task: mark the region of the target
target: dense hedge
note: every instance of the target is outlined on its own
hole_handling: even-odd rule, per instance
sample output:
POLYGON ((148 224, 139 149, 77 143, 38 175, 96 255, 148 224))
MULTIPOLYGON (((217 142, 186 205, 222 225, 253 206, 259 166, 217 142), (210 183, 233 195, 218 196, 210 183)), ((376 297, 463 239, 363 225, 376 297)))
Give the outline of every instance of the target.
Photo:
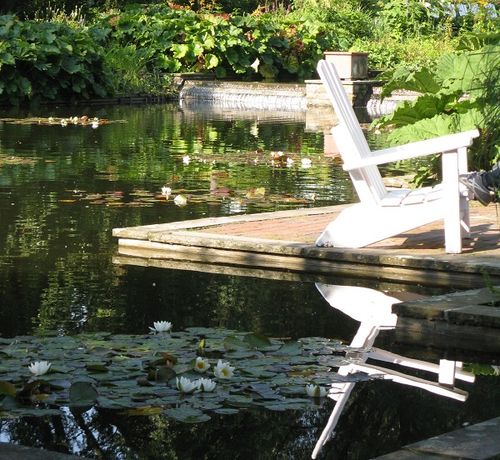
POLYGON ((73 28, 66 24, 22 21, 11 15, 0 16, 0 103, 9 102, 15 104, 29 100, 34 101, 42 99, 57 100, 55 99, 87 98, 106 95, 110 89, 109 73, 104 66, 103 47, 104 34, 101 30, 93 28, 73 28))

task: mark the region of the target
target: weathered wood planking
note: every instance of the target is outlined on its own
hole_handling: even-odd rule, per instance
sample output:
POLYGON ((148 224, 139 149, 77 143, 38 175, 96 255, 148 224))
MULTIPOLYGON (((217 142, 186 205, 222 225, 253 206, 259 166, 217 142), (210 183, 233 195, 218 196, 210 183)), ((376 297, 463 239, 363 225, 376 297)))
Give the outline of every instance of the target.
POLYGON ((127 257, 127 264, 144 265, 139 259, 181 261, 199 264, 229 266, 258 270, 278 271, 317 275, 330 275, 420 283, 429 285, 471 287, 484 286, 488 281, 484 276, 484 272, 495 282, 500 280, 500 246, 498 226, 494 208, 472 208, 471 218, 473 235, 468 247, 461 255, 446 254, 442 247, 442 228, 439 223, 361 249, 317 248, 313 243, 315 235, 345 206, 324 207, 215 218, 207 218, 187 221, 114 229, 112 234, 119 238, 118 254, 127 257), (307 221, 307 232, 301 230, 297 235, 293 230, 304 226, 307 221))

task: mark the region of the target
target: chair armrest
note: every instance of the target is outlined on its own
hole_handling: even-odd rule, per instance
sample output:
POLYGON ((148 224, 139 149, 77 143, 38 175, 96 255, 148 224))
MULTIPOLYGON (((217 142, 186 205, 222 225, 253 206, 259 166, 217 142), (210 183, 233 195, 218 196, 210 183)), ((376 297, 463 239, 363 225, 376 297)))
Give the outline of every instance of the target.
POLYGON ((422 141, 415 142, 403 145, 375 151, 372 151, 370 156, 350 162, 344 163, 343 169, 347 171, 373 165, 377 165, 439 153, 454 153, 460 148, 467 147, 471 145, 473 139, 479 136, 479 130, 472 130, 438 137, 422 141))

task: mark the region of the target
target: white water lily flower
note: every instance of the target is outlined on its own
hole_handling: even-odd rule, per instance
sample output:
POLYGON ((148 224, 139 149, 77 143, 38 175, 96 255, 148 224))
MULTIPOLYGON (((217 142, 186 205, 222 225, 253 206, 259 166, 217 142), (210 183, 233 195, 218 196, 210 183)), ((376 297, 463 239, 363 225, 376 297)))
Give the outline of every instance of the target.
POLYGON ((312 163, 311 159, 307 158, 303 158, 302 160, 301 158, 301 165, 303 168, 307 168, 311 167, 312 163))
POLYGON ((286 160, 286 165, 287 167, 291 167, 294 163, 294 160, 292 158, 288 157, 286 160))
POLYGON ((148 327, 151 331, 151 333, 158 333, 169 332, 172 328, 172 323, 168 321, 158 321, 153 323, 153 327, 148 327))
POLYGON ((306 391, 308 396, 311 397, 324 397, 328 394, 328 390, 324 387, 322 387, 318 385, 312 384, 310 384, 306 386, 306 391))
POLYGON ((182 158, 183 164, 188 165, 190 163, 190 159, 189 155, 184 155, 182 158))
POLYGON ((194 369, 196 372, 203 373, 207 371, 210 367, 208 360, 201 357, 197 357, 195 362, 194 369))
POLYGON ((181 207, 186 205, 187 203, 187 199, 185 196, 181 195, 177 195, 174 199, 174 203, 178 206, 181 207))
POLYGON ((40 376, 46 374, 49 370, 51 366, 51 363, 47 361, 37 361, 32 363, 31 363, 28 367, 31 373, 35 376, 40 376))
POLYGON ((214 370, 214 373, 217 378, 226 379, 228 379, 232 377, 234 372, 234 367, 230 366, 229 362, 223 362, 223 361, 219 359, 217 365, 214 370))
POLYGON ((213 392, 216 386, 216 382, 215 382, 211 379, 205 378, 201 378, 196 381, 198 389, 201 391, 206 392, 213 392))
POLYGON ((172 189, 171 188, 167 186, 163 186, 161 189, 161 193, 168 198, 171 194, 172 193, 172 189))
POLYGON ((196 381, 192 381, 189 379, 185 377, 177 377, 176 380, 176 386, 178 390, 182 392, 187 394, 192 393, 196 390, 198 389, 198 382, 196 381))

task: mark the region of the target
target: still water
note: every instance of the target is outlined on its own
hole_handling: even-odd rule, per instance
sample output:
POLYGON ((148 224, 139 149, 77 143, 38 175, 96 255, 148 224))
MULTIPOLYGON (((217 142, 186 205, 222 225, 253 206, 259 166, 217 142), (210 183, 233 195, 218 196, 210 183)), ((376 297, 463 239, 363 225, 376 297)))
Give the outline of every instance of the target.
MULTIPOLYGON (((240 331, 251 331, 274 337, 328 337, 350 342, 360 323, 327 303, 314 283, 113 265, 116 243, 111 234, 112 228, 208 217, 347 203, 356 199, 349 180, 335 160, 323 154, 323 133, 308 130, 304 113, 237 113, 164 105, 133 107, 46 108, 30 112, 4 111, 0 128, 0 336, 6 338, 55 332, 61 335, 106 331, 116 334, 145 334, 155 320, 171 321, 177 331, 192 326, 223 327, 240 331), (48 117, 84 116, 108 120, 94 130, 90 125, 49 123, 48 117), (179 194, 187 198, 187 205, 178 207, 172 199, 179 194), (161 192, 164 186, 173 190, 168 200, 161 192), (30 118, 43 117, 42 124, 30 118)), ((243 459, 308 458, 334 404, 330 400, 309 411, 277 412, 249 409, 235 415, 215 416, 208 422, 197 424, 176 423, 163 416, 128 416, 108 410, 67 411, 60 417, 0 418, 0 440, 96 458, 243 459)), ((367 459, 396 449, 403 445, 500 414, 499 378, 486 371, 465 387, 470 394, 466 402, 459 402, 418 389, 380 381, 357 383, 334 436, 321 455, 333 459, 367 459)), ((394 285, 332 279, 331 284, 368 286, 397 296, 441 293, 420 286, 394 285)), ((385 347, 393 347, 390 336, 381 331, 380 340, 385 347)), ((418 358, 428 353, 418 348, 404 351, 418 358)), ((474 359, 490 370, 491 357, 474 359)))

